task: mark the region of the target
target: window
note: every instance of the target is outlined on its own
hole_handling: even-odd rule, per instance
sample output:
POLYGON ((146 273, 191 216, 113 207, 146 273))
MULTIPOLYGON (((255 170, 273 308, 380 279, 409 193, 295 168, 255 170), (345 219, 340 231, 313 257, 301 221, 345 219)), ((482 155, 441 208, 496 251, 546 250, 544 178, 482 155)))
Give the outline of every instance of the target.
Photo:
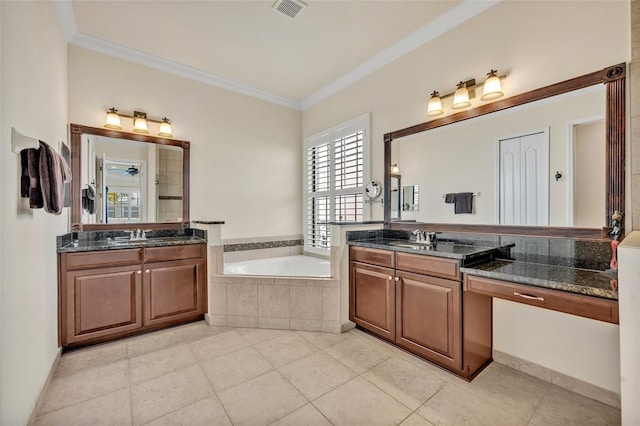
POLYGON ((105 223, 117 223, 140 222, 140 191, 123 188, 107 188, 107 194, 106 217, 105 223))
POLYGON ((365 207, 364 187, 369 178, 369 121, 369 114, 328 130, 305 140, 305 213, 305 246, 308 251, 322 251, 330 248, 330 221, 360 221, 369 219, 369 209, 365 207))

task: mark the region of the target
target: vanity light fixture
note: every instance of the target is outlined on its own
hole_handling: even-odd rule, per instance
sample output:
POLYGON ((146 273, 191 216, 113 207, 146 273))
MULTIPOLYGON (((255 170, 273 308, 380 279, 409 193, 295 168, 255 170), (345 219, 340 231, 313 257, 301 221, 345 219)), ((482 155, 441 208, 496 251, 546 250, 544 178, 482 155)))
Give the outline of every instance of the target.
POLYGON ((122 129, 120 121, 120 117, 117 112, 117 109, 116 109, 112 107, 108 110, 106 120, 104 126, 105 127, 111 129, 117 130, 121 130, 122 129))
POLYGON ((427 116, 435 116, 443 114, 444 112, 442 108, 442 104, 441 99, 437 91, 433 91, 433 93, 431 93, 431 97, 428 103, 427 112, 427 116))
POLYGON ((170 138, 174 137, 172 134, 171 121, 166 117, 162 118, 162 120, 157 120, 148 118, 146 112, 134 111, 133 115, 129 115, 120 113, 113 107, 108 110, 104 127, 109 129, 122 130, 121 121, 121 117, 129 118, 133 120, 133 132, 143 134, 149 134, 148 122, 160 124, 159 129, 158 136, 170 138))
MULTIPOLYGON (((451 108, 454 109, 462 109, 471 106, 471 99, 475 99, 476 88, 478 90, 481 84, 477 84, 474 78, 458 83, 456 91, 440 96, 437 90, 431 93, 427 108, 427 116, 435 116, 444 114, 444 109, 442 106, 442 100, 451 97, 453 98, 451 108)), ((492 70, 486 75, 488 76, 484 83, 482 83, 483 89, 483 93, 480 99, 484 101, 494 100, 504 96, 501 86, 501 80, 505 79, 507 75, 498 75, 496 70, 492 70)))
POLYGON ((485 101, 490 100, 498 99, 504 95, 501 89, 501 82, 500 77, 497 76, 497 70, 492 70, 487 74, 488 78, 484 81, 483 94, 481 100, 485 101))
POLYGON ((159 134, 157 135, 171 138, 172 136, 172 131, 170 122, 168 118, 166 117, 165 116, 160 124, 159 134))
POLYGON ((400 173, 399 172, 399 167, 397 163, 395 163, 391 165, 391 173, 396 174, 400 173))
POLYGON ((460 81, 454 94, 453 100, 452 109, 460 109, 468 107, 471 105, 469 92, 464 81, 460 81))
POLYGON ((134 111, 134 125, 133 132, 138 133, 145 134, 149 133, 146 113, 137 111, 134 111))

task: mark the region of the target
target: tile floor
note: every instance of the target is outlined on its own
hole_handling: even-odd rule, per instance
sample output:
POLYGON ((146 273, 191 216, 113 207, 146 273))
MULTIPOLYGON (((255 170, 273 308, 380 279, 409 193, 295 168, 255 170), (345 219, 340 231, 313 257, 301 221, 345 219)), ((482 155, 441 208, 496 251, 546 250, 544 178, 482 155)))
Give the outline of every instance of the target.
POLYGON ((620 425, 620 411, 494 362, 470 384, 358 330, 339 335, 325 333, 215 327, 200 322, 71 352, 63 355, 38 413, 36 425, 256 425, 460 425, 620 425))

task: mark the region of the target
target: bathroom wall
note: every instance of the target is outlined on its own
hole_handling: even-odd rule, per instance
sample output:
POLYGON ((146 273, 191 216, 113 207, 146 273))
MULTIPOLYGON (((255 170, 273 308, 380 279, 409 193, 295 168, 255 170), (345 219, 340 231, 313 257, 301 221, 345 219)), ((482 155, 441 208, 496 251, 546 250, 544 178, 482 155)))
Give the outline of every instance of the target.
MULTIPOLYGON (((175 138, 191 141, 191 219, 202 220, 222 220, 226 222, 223 238, 249 238, 299 234, 301 227, 301 171, 299 167, 301 155, 300 112, 150 68, 74 46, 69 46, 69 122, 98 127, 103 125, 107 109, 113 105, 122 112, 131 114, 134 109, 144 111, 152 118, 170 117, 175 138)), ((130 119, 122 119, 123 125, 131 127, 130 119)))
POLYGON ((57 149, 59 141, 67 140, 67 59, 66 41, 63 36, 53 2, 11 2, 1 1, 0 5, 1 23, 1 79, 0 151, 2 191, 0 238, 2 245, 0 272, 1 297, 0 319, 2 340, 1 347, 1 425, 26 425, 58 352, 57 337, 57 301, 56 236, 67 231, 68 209, 58 216, 46 213, 42 209, 19 211, 19 156, 11 152, 11 126, 27 135, 41 139, 57 149))
MULTIPOLYGON (((455 83, 470 78, 482 79, 492 67, 508 74, 503 87, 507 95, 523 92, 629 60, 629 2, 593 1, 581 8, 571 1, 532 2, 501 2, 479 15, 303 112, 302 135, 306 137, 330 126, 367 112, 372 113, 372 179, 383 181, 383 137, 385 133, 426 121, 426 107, 430 92, 435 90, 445 93, 455 90, 455 83)), ((547 367, 615 392, 620 390, 618 330, 616 326, 602 326, 584 318, 569 319, 549 311, 539 310, 534 317, 526 307, 508 302, 494 303, 494 349, 547 367), (537 350, 532 353, 530 344, 516 339, 512 333, 501 333, 504 327, 533 334, 537 350), (561 343, 553 336, 563 336, 561 343)), ((375 204, 372 213, 372 219, 382 219, 382 206, 375 204)))

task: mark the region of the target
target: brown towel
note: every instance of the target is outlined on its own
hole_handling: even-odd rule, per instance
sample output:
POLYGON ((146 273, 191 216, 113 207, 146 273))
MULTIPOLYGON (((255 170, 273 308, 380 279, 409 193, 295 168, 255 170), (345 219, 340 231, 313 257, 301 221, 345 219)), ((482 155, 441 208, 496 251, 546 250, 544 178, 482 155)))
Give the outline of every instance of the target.
POLYGON ((36 149, 26 149, 21 151, 21 197, 25 198, 29 198, 29 203, 31 209, 43 208, 43 201, 40 180, 39 164, 40 158, 40 150, 36 149))
POLYGON ((40 141, 40 159, 39 164, 40 184, 42 191, 43 204, 46 212, 58 215, 62 212, 64 196, 64 183, 71 181, 71 171, 65 160, 54 150, 44 142, 40 141))
POLYGON ((473 213, 473 193, 469 192, 464 193, 456 193, 454 197, 454 214, 468 213, 469 214, 473 213))
POLYGON ((25 149, 20 152, 21 162, 21 186, 20 190, 22 198, 28 198, 29 194, 29 188, 30 184, 28 164, 28 150, 25 149))
POLYGON ((82 205, 84 210, 91 214, 95 214, 96 210, 95 209, 95 190, 91 185, 87 185, 88 188, 82 189, 82 205))

